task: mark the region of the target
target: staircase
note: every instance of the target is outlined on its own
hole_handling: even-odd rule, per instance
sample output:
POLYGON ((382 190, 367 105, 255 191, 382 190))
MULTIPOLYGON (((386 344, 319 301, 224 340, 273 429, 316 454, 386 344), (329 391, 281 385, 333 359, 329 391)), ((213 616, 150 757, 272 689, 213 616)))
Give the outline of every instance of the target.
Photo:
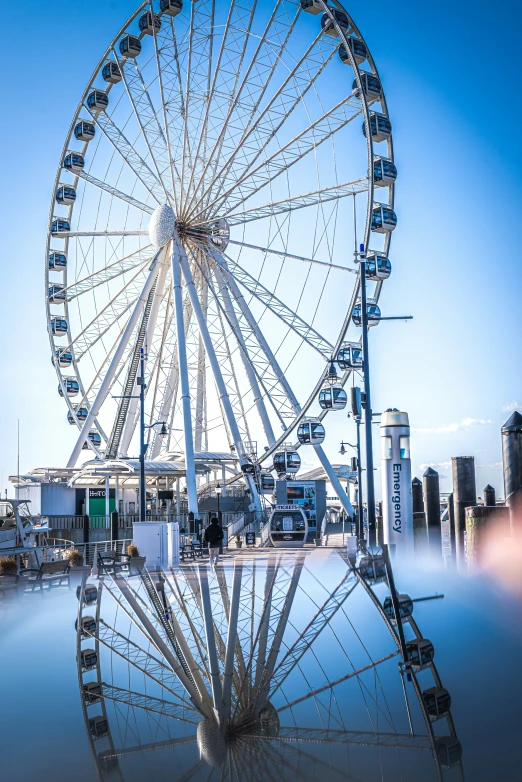
POLYGON ((172 609, 164 591, 162 591, 163 595, 164 604, 148 571, 143 570, 140 574, 141 581, 145 587, 151 601, 154 607, 157 619, 161 625, 187 677, 195 687, 196 685, 194 679, 180 647, 176 639, 175 633, 170 620, 172 613, 172 609))

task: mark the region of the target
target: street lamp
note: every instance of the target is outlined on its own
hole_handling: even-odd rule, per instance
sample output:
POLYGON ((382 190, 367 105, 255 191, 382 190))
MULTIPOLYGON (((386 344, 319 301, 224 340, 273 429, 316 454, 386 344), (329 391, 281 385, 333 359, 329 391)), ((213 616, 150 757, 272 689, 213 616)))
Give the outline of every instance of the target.
POLYGON ((140 440, 139 459, 140 469, 139 492, 139 514, 140 522, 146 522, 146 494, 145 471, 145 456, 148 445, 145 444, 145 429, 149 429, 161 425, 159 436, 163 438, 168 434, 168 429, 165 421, 158 421, 146 426, 145 423, 145 391, 146 387, 145 378, 145 356, 144 349, 140 348, 140 375, 136 379, 136 383, 140 389, 139 396, 131 395, 115 396, 112 398, 130 399, 135 398, 139 398, 140 402, 140 440))

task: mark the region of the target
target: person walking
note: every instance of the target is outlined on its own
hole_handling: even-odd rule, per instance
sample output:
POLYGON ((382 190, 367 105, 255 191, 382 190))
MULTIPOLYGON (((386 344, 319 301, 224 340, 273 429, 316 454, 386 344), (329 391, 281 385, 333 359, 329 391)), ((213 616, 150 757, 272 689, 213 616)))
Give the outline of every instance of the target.
POLYGON ((224 537, 223 529, 219 524, 218 518, 212 516, 209 526, 205 529, 204 536, 204 540, 208 543, 209 551, 209 556, 210 566, 214 568, 217 563, 221 544, 224 537))

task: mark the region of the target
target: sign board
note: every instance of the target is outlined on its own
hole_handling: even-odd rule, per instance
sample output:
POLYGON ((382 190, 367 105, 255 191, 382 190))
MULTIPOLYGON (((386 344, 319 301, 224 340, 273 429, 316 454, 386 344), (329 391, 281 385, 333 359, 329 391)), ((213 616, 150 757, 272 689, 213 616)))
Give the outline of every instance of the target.
POLYGON ((293 481, 288 483, 286 490, 287 496, 287 500, 292 502, 294 510, 296 506, 302 510, 308 522, 309 526, 316 527, 316 488, 315 481, 293 481))
POLYGON ((289 517, 283 517, 282 521, 283 531, 293 531, 293 519, 290 515, 289 517))
POLYGON ((245 537, 247 547, 248 546, 254 546, 255 544, 255 532, 246 532, 245 537))
POLYGON ((275 506, 275 511, 293 510, 295 509, 293 504, 280 504, 275 506))

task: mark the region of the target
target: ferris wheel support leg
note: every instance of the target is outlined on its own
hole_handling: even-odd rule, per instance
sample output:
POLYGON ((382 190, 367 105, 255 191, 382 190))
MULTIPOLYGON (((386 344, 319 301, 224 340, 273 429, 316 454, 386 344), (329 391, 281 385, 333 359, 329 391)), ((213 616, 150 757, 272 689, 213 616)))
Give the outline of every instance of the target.
POLYGON ((158 273, 158 265, 154 261, 144 286, 130 318, 104 378, 102 382, 95 400, 89 412, 67 465, 68 469, 75 466, 91 426, 98 415, 101 407, 105 400, 121 359, 136 325, 158 273))
POLYGON ((177 240, 173 239, 172 265, 173 277, 173 286, 176 321, 178 363, 181 386, 181 392, 185 449, 186 475, 188 510, 193 513, 196 519, 199 514, 198 507, 194 450, 190 397, 190 392, 185 335, 180 263, 181 259, 181 248, 177 240))
POLYGON ((208 580, 208 575, 205 564, 200 564, 198 568, 201 597, 201 604, 203 615, 207 645, 207 649, 210 671, 211 685, 214 709, 219 722, 222 723, 223 713, 223 698, 221 685, 219 665, 217 653, 211 603, 208 580))
MULTIPOLYGON (((186 285, 198 323, 200 333, 204 343, 225 415, 238 455, 243 462, 244 458, 244 450, 238 426, 227 391, 206 322, 196 290, 186 253, 175 237, 173 241, 177 248, 174 252, 178 254, 186 285)), ((246 479, 251 493, 252 500, 256 508, 256 512, 261 513, 261 504, 253 476, 247 475, 246 479)))
POLYGON ((228 632, 224 666, 223 689, 223 700, 224 712, 222 729, 225 730, 230 716, 231 708, 231 692, 234 667, 237 633, 237 624, 239 612, 239 602, 241 589, 242 571, 242 564, 235 558, 234 563, 232 591, 228 623, 228 632))
POLYGON ((224 303, 226 315, 234 329, 235 335, 242 349, 241 354, 245 370, 251 387, 254 394, 254 400, 258 411, 268 443, 271 447, 275 442, 275 437, 257 378, 253 369, 247 357, 248 353, 231 299, 230 294, 221 273, 219 269, 216 269, 216 274, 219 290, 224 303))
POLYGON ((349 516, 353 519, 354 512, 353 507, 346 493, 343 488, 339 479, 324 452, 323 448, 319 445, 313 446, 318 457, 323 467, 334 490, 335 490, 344 509, 349 516))

